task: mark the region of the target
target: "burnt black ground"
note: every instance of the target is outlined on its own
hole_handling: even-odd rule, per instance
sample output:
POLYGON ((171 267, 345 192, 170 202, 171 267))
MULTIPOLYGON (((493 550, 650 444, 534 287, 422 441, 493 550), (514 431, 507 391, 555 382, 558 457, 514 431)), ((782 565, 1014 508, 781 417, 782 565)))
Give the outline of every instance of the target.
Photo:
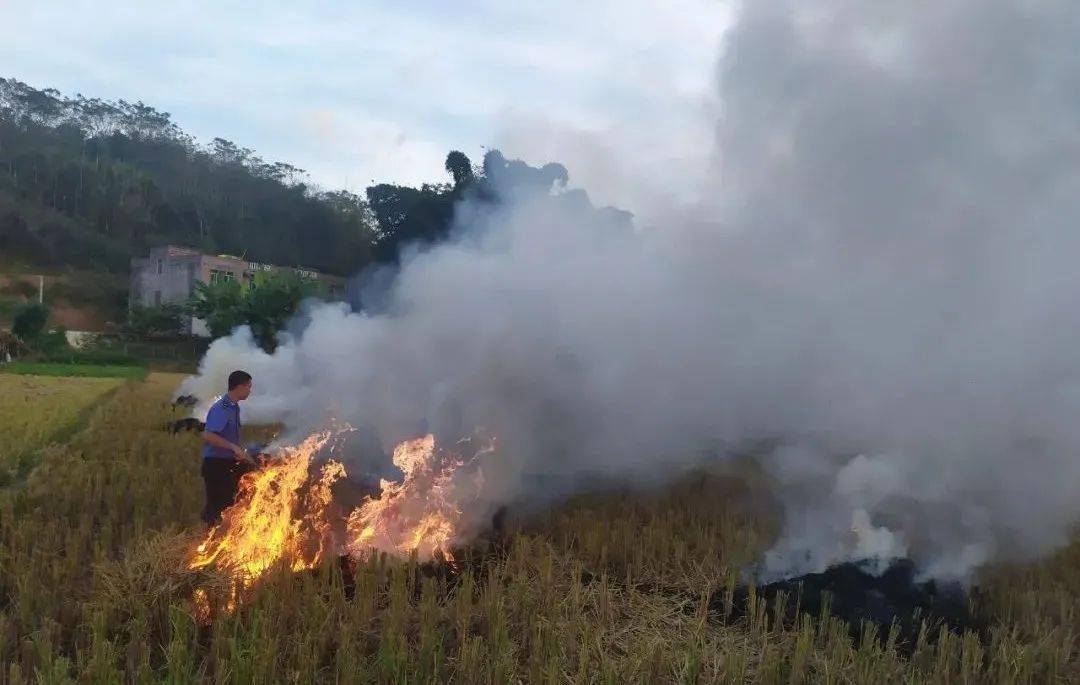
POLYGON ((169 422, 166 426, 166 430, 174 435, 182 431, 192 431, 201 432, 204 428, 204 423, 195 418, 189 417, 169 422))
MULTIPOLYGON (((758 586, 755 594, 767 601, 767 610, 772 619, 793 625, 801 612, 818 618, 828 606, 828 614, 848 622, 852 639, 859 639, 865 622, 873 623, 881 640, 887 638, 891 625, 896 624, 898 644, 909 648, 914 645, 924 621, 930 629, 928 636, 932 641, 943 627, 956 632, 972 631, 982 636, 985 626, 969 608, 968 596, 961 586, 930 581, 917 582, 914 562, 905 559, 894 562, 884 573, 876 576, 854 562, 836 565, 821 573, 814 573, 758 586), (783 592, 787 597, 782 617, 776 616, 777 597, 783 592)), ((725 592, 717 593, 711 600, 711 607, 730 621, 746 616, 749 587, 742 586, 735 589, 729 607, 725 592)))

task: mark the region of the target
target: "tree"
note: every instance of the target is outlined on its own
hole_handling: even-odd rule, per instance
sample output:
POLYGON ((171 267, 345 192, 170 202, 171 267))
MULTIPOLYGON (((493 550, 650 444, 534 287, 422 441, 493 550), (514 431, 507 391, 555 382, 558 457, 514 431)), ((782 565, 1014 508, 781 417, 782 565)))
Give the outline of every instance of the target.
POLYGON ((304 170, 286 163, 262 160, 253 150, 220 137, 200 146, 174 123, 169 115, 139 101, 109 101, 82 96, 66 97, 54 90, 35 88, 16 80, 0 78, 0 252, 29 263, 84 267, 121 273, 150 247, 168 243, 245 255, 257 261, 309 268, 340 275, 353 275, 372 261, 373 217, 346 194, 336 196, 306 187, 304 170))
POLYGON ((184 309, 181 305, 173 304, 165 304, 155 307, 133 306, 123 327, 124 336, 131 339, 168 338, 178 336, 183 326, 184 309))
POLYGON ((583 189, 568 189, 569 173, 564 165, 554 162, 535 167, 517 159, 508 159, 496 148, 485 153, 479 173, 474 170, 467 156, 456 150, 446 155, 445 168, 454 178, 454 186, 426 184, 419 188, 387 184, 373 185, 366 190, 368 204, 378 226, 373 244, 376 262, 395 265, 405 249, 423 250, 450 237, 454 229, 460 202, 467 201, 474 211, 465 219, 474 227, 485 221, 484 207, 492 208, 523 198, 542 203, 550 203, 551 208, 595 213, 594 225, 624 232, 631 226, 629 213, 611 208, 595 208, 583 189))
POLYGON ((506 166, 506 160, 502 153, 497 149, 492 149, 485 153, 483 160, 483 171, 486 178, 492 178, 498 171, 506 166))
POLYGON ((454 150, 447 155, 445 162, 445 170, 453 176, 455 188, 473 180, 473 172, 471 163, 468 157, 460 151, 454 150))
POLYGON ((44 305, 34 302, 21 305, 13 316, 12 333, 28 344, 32 344, 42 336, 48 317, 48 309, 44 305))
POLYGON ((386 263, 396 262, 404 246, 413 244, 426 245, 439 242, 447 236, 451 227, 454 209, 458 197, 450 187, 426 184, 419 189, 405 186, 382 184, 366 189, 368 203, 379 227, 375 241, 375 254, 378 261, 386 263))
POLYGON ((254 337, 260 347, 269 352, 275 350, 277 333, 283 329, 297 312, 302 301, 323 294, 318 283, 295 274, 280 273, 276 274, 260 274, 246 291, 241 307, 241 315, 243 322, 250 326, 254 337))
POLYGON ((303 300, 323 295, 319 283, 293 273, 258 274, 254 281, 245 285, 233 280, 224 280, 207 284, 197 282, 195 294, 186 307, 188 313, 206 322, 213 338, 223 337, 240 325, 248 325, 261 348, 271 353, 277 346, 277 335, 297 312, 303 300))
POLYGON ((240 283, 234 280, 221 280, 208 283, 195 282, 195 293, 184 308, 189 315, 204 320, 212 337, 216 338, 226 336, 236 327, 243 323, 241 307, 244 297, 243 289, 240 283))

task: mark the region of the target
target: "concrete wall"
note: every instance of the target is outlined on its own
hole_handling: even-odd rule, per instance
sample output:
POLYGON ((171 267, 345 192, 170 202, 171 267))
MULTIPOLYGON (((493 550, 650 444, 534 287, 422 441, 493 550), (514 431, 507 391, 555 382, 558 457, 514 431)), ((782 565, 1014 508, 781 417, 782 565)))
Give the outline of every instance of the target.
POLYGON ((100 335, 99 333, 84 331, 77 331, 67 330, 64 333, 68 345, 73 348, 79 349, 95 341, 100 335))
MULTIPOLYGON (((167 247, 152 249, 146 258, 132 260, 130 303, 148 307, 163 304, 181 304, 187 301, 193 293, 195 280, 199 280, 201 255, 193 251, 167 247)), ((188 333, 196 333, 192 329, 188 333)))
POLYGON ((132 268, 132 288, 133 302, 147 306, 170 303, 180 303, 187 300, 192 290, 192 276, 197 267, 198 255, 173 254, 167 248, 156 248, 151 250, 148 258, 133 260, 132 268))

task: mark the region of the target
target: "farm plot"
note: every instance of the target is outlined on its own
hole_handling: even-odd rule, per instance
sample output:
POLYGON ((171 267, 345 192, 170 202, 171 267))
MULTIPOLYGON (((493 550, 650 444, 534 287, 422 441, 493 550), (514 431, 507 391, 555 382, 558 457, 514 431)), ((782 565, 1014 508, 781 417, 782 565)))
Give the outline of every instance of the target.
POLYGON ((35 451, 52 442, 62 442, 71 435, 94 407, 109 393, 120 387, 124 381, 114 378, 67 378, 6 374, 0 374, 0 472, 8 472, 28 468, 28 460, 35 451))
POLYGON ((65 444, 44 450, 29 477, 0 493, 0 682, 167 682, 264 683, 291 682, 621 683, 708 682, 1073 682, 1079 677, 1076 623, 1080 602, 1080 546, 1074 544, 1040 565, 993 570, 973 605, 990 623, 983 634, 927 633, 905 649, 868 629, 857 640, 834 616, 803 616, 793 623, 780 621, 758 600, 735 618, 723 607, 742 570, 769 544, 775 520, 745 503, 749 486, 730 476, 698 476, 667 491, 584 496, 540 518, 509 526, 504 537, 462 552, 451 568, 377 555, 344 571, 337 558, 300 573, 286 564, 270 571, 237 602, 227 599, 228 569, 191 568, 192 552, 203 536, 197 520, 202 501, 196 434, 169 435, 162 427, 175 414, 166 401, 178 377, 153 374, 111 395, 65 444))

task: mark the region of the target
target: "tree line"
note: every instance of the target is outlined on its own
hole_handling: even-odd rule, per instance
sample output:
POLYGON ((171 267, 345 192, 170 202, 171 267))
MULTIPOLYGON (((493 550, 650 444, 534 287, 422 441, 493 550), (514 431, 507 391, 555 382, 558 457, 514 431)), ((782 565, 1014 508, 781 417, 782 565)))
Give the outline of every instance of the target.
POLYGON ((126 272, 131 258, 151 246, 174 242, 214 253, 248 254, 259 260, 286 265, 302 265, 335 274, 350 274, 370 260, 375 225, 362 198, 347 191, 321 191, 308 185, 303 170, 282 162, 267 162, 252 151, 220 138, 201 146, 165 113, 141 102, 65 96, 52 89, 39 90, 17 80, 0 78, 0 250, 37 265, 72 265, 126 272))
MULTIPOLYGON (((584 190, 568 189, 569 172, 561 163, 534 167, 490 149, 476 165, 461 151, 450 151, 444 163, 448 180, 412 187, 386 183, 369 186, 363 196, 344 190, 326 191, 309 184, 305 171, 287 163, 266 161, 252 150, 218 137, 205 146, 184 132, 170 115, 143 103, 64 95, 53 89, 38 89, 14 79, 0 78, 0 254, 37 266, 70 266, 126 274, 133 256, 141 256, 152 246, 175 243, 209 252, 242 255, 254 261, 316 269, 333 275, 352 276, 373 265, 395 265, 405 249, 422 249, 450 237, 463 199, 474 212, 524 195, 597 213, 606 225, 630 227, 630 214, 613 208, 594 208, 584 190)), ((207 320, 231 322, 240 310, 234 305, 231 315, 202 311, 207 320)), ((206 291, 210 302, 234 302, 238 296, 206 291)))

